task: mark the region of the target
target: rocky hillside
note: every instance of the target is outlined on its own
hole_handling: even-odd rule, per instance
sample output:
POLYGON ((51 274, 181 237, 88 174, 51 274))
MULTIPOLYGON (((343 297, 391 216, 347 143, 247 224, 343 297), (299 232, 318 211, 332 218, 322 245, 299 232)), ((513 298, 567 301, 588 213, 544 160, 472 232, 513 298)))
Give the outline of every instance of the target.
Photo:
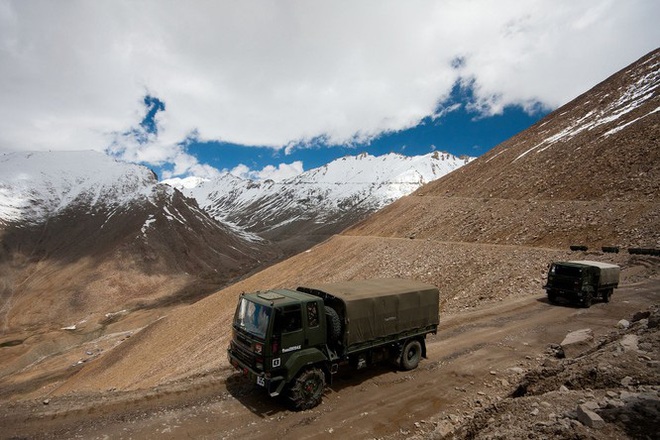
POLYGON ((415 195, 428 196, 512 199, 517 200, 604 201, 627 202, 657 200, 660 185, 660 48, 610 77, 590 90, 550 114, 532 127, 506 141, 458 172, 424 187, 415 195))
POLYGON ((660 79, 660 50, 656 50, 549 115, 534 126, 515 136, 459 170, 426 186, 348 232, 352 235, 370 235, 451 241, 558 247, 580 244, 595 248, 613 245, 621 246, 660 247, 660 79))
POLYGON ((200 206, 217 219, 277 244, 285 254, 292 254, 307 248, 341 231, 379 209, 462 166, 474 158, 457 157, 447 153, 435 152, 426 155, 410 157, 392 153, 376 157, 366 154, 343 157, 323 166, 282 181, 253 181, 226 174, 216 179, 203 181, 193 178, 187 180, 175 179, 164 181, 196 200, 200 206))

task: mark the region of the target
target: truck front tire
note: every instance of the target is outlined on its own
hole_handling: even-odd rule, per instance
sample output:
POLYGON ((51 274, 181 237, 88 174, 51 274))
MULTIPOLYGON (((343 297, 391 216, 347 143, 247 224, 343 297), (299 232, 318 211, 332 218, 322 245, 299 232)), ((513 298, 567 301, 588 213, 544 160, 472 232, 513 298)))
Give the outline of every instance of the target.
POLYGON ((420 361, 422 352, 422 348, 421 343, 417 340, 409 340, 405 345, 401 357, 400 365, 403 370, 410 370, 415 369, 418 365, 420 361))
POLYGON ((303 410, 310 409, 316 406, 320 403, 325 387, 325 376, 323 372, 320 368, 308 368, 303 371, 294 381, 289 390, 288 396, 293 405, 296 410, 303 410))

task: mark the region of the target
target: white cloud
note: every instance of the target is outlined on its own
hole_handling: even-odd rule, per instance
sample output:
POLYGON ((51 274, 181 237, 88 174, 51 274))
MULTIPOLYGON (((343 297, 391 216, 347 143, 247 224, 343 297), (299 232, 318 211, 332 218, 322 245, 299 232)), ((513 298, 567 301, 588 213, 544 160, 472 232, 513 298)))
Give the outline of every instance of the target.
POLYGON ((250 175, 251 171, 249 167, 243 164, 239 164, 231 170, 228 172, 232 175, 246 179, 251 179, 250 175))
MULTIPOLYGON (((212 172, 186 154, 179 144, 194 130, 202 140, 220 140, 241 144, 281 147, 318 137, 337 143, 370 138, 380 133, 414 126, 424 117, 433 116, 458 79, 474 85, 476 101, 471 105, 485 114, 499 113, 505 105, 518 104, 531 108, 539 102, 554 109, 654 48, 660 40, 660 3, 656 0, 554 0, 343 1, 324 2, 312 1, 197 1, 192 4, 162 0, 70 1, 6 0, 0 2, 0 151, 46 149, 105 149, 121 133, 138 125, 143 116, 142 97, 149 93, 165 102, 168 110, 159 115, 159 134, 146 145, 133 145, 125 138, 121 153, 136 160, 173 162, 176 170, 212 172)), ((278 167, 272 175, 285 172, 278 167)))
POLYGON ((162 179, 169 179, 175 176, 190 175, 201 178, 208 179, 219 176, 221 172, 217 169, 206 164, 202 164, 193 156, 187 153, 183 144, 179 143, 164 143, 159 134, 162 130, 161 118, 158 113, 154 121, 158 129, 157 133, 151 133, 145 127, 137 125, 122 133, 115 133, 106 152, 124 161, 150 164, 156 166, 170 165, 171 169, 163 172, 162 179))
POLYGON ((261 170, 253 170, 241 163, 229 172, 234 175, 245 179, 258 180, 265 180, 270 179, 275 181, 279 181, 299 175, 304 171, 302 161, 295 161, 289 164, 281 163, 276 167, 271 165, 268 165, 261 170))

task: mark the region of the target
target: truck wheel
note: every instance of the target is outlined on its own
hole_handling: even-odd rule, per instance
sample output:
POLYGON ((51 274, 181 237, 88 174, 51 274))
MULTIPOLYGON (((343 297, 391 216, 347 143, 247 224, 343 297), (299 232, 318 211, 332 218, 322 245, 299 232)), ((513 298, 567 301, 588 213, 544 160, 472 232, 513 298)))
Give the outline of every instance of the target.
POLYGON ((318 368, 310 368, 303 371, 295 380, 289 391, 289 398, 296 410, 303 410, 310 409, 316 406, 320 403, 325 386, 325 376, 322 370, 318 368))
POLYGON ((584 300, 583 298, 582 306, 585 308, 590 308, 590 307, 592 304, 592 294, 590 293, 586 293, 584 300))
POLYGON ((337 341, 341 340, 342 327, 340 318, 336 310, 330 307, 325 306, 325 313, 328 318, 327 320, 329 337, 329 341, 337 341))
POLYGON ((613 291, 613 289, 609 289, 603 293, 603 300, 605 303, 609 303, 610 302, 610 298, 613 291))
POLYGON ((403 370, 410 370, 414 369, 418 366, 421 356, 422 347, 418 340, 409 340, 405 345, 401 357, 400 365, 403 370))
POLYGON ((549 293, 548 296, 548 300, 550 304, 556 304, 557 300, 557 298, 555 294, 553 293, 549 293))

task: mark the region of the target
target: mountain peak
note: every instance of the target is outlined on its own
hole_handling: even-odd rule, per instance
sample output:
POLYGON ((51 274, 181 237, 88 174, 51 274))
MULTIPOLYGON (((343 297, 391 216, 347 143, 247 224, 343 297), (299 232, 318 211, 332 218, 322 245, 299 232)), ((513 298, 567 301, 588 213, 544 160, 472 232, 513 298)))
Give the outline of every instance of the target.
POLYGON ((442 176, 460 167, 472 159, 459 158, 448 153, 435 152, 420 156, 406 156, 396 153, 374 156, 367 153, 342 157, 324 165, 279 182, 246 180, 226 175, 210 181, 198 181, 198 185, 193 188, 186 188, 180 182, 164 181, 169 184, 174 184, 187 195, 196 199, 200 206, 221 221, 284 244, 285 252, 294 252, 310 246, 356 222, 397 199, 413 192, 421 186, 442 176))

